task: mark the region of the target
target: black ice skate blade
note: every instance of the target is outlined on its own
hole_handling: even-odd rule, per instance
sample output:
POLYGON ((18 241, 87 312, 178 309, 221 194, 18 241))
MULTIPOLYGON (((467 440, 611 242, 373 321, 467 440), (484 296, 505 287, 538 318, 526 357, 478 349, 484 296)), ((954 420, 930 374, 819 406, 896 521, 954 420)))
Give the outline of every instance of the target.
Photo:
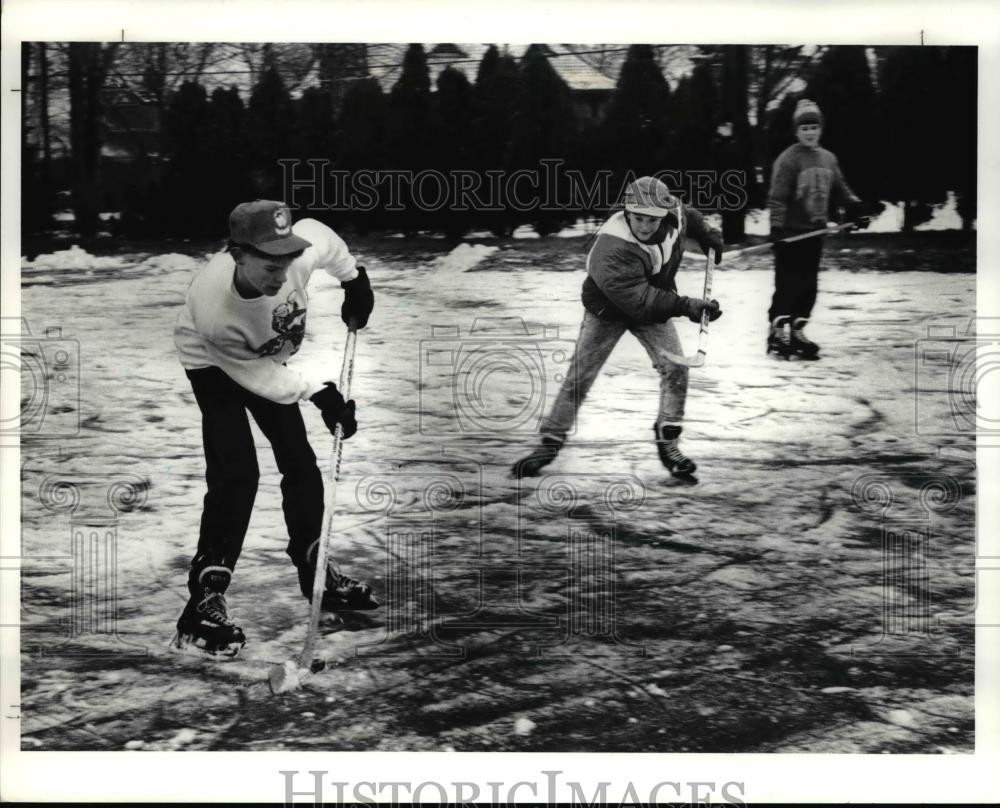
POLYGON ((224 661, 236 658, 241 650, 245 647, 245 641, 238 644, 232 643, 222 646, 207 646, 203 640, 192 636, 176 633, 168 646, 171 650, 183 655, 199 658, 212 658, 224 661))
POLYGON ((671 477, 667 480, 667 484, 673 486, 690 486, 698 484, 699 481, 697 477, 692 473, 671 472, 671 477))

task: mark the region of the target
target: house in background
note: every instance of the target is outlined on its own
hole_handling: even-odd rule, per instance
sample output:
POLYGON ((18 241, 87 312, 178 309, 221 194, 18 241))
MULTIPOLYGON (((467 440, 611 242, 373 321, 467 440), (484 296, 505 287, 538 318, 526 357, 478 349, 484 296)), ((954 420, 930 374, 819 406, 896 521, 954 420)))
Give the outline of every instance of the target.
MULTIPOLYGON (((586 46, 573 47, 565 45, 547 44, 540 45, 557 75, 565 82, 570 91, 578 119, 584 122, 592 122, 601 120, 616 83, 616 76, 601 70, 576 51, 586 50, 586 46)), ((436 89, 437 78, 444 69, 450 67, 463 72, 471 84, 475 83, 479 65, 490 44, 464 44, 440 43, 425 45, 432 90, 436 89)), ((389 93, 401 74, 403 58, 408 45, 394 43, 367 45, 369 74, 378 80, 384 92, 389 93)), ((519 60, 527 49, 527 45, 503 45, 501 50, 519 60)))

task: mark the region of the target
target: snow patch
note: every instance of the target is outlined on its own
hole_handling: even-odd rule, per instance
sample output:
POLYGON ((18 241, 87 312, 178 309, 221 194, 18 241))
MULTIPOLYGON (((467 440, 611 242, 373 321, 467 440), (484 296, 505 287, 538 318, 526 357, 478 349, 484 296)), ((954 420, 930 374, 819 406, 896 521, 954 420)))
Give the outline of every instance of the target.
POLYGON ((515 734, 522 736, 528 736, 536 729, 537 725, 536 723, 525 717, 520 717, 516 719, 514 729, 515 734))
POLYGON ((164 272, 178 270, 195 270, 201 267, 202 261, 187 255, 175 253, 167 253, 169 254, 151 256, 138 265, 138 269, 153 270, 164 272))
POLYGON ((129 264, 129 261, 121 257, 101 257, 93 256, 77 245, 73 245, 69 249, 38 256, 33 262, 22 257, 22 267, 26 269, 45 269, 80 270, 113 269, 121 268, 129 264))
POLYGON ((449 253, 436 259, 433 263, 433 267, 438 270, 460 272, 468 271, 479 264, 498 251, 500 247, 480 244, 463 244, 457 246, 449 253))
POLYGON ((559 238, 571 238, 588 237, 596 231, 597 225, 591 223, 584 219, 578 219, 574 224, 563 229, 555 235, 559 238))
POLYGON ((62 270, 89 271, 131 268, 146 271, 166 272, 177 270, 194 270, 202 264, 201 260, 190 256, 176 253, 169 253, 149 256, 137 264, 134 256, 95 256, 75 244, 67 249, 37 256, 34 261, 22 257, 22 268, 33 270, 62 270))

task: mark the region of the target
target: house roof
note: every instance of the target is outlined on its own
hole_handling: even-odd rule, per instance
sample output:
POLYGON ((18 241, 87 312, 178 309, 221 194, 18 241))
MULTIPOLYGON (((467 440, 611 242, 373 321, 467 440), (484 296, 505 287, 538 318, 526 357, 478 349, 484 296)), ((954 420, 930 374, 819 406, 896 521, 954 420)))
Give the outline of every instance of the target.
POLYGON ((555 71, 567 84, 571 90, 582 91, 613 91, 616 85, 616 81, 593 66, 565 45, 548 46, 548 50, 552 53, 550 57, 550 63, 555 71))
MULTIPOLYGON (((562 45, 544 45, 553 68, 573 91, 612 91, 615 86, 615 79, 603 73, 574 52, 572 48, 562 45)), ((479 65, 490 44, 467 44, 441 43, 424 45, 432 87, 436 87, 437 78, 444 69, 451 67, 464 73, 471 84, 475 82, 479 65)), ((401 75, 403 58, 409 45, 400 43, 368 44, 368 64, 370 74, 378 80, 383 90, 388 93, 401 75)), ((529 46, 523 45, 499 46, 519 61, 529 46)))

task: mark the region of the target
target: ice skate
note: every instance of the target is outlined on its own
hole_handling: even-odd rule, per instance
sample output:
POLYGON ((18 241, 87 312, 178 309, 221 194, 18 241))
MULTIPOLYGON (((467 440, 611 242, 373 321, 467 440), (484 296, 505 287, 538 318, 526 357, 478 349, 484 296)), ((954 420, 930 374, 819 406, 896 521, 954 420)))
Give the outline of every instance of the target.
MULTIPOLYGON (((322 603, 322 611, 329 612, 372 610, 380 607, 381 603, 376 599, 370 585, 342 574, 328 560, 326 572, 326 580, 322 603)), ((307 553, 308 563, 297 568, 301 592, 312 603, 313 588, 315 572, 315 562, 318 550, 318 540, 309 549, 307 553)))
POLYGON ((767 347, 766 354, 774 353, 779 357, 787 359, 792 355, 793 351, 791 340, 790 316, 779 316, 774 318, 767 340, 767 347))
POLYGON ((796 318, 791 325, 791 329, 790 342, 792 351, 801 358, 814 360, 819 358, 819 354, 820 346, 808 338, 804 332, 804 328, 808 321, 806 318, 796 318))
POLYGON ((682 430, 679 425, 666 424, 654 427, 656 438, 656 445, 661 462, 674 476, 690 477, 697 469, 696 463, 681 452, 678 446, 678 440, 682 430))
POLYGON ((543 436, 539 445, 531 453, 514 464, 511 470, 511 476, 518 478, 538 476, 541 470, 555 459, 562 447, 563 442, 555 438, 543 436))
POLYGON ((200 594, 192 593, 190 598, 177 623, 177 630, 172 643, 175 648, 183 650, 193 648, 208 654, 235 657, 244 646, 246 640, 243 630, 230 619, 224 594, 231 576, 230 570, 218 567, 207 567, 199 576, 200 594))

